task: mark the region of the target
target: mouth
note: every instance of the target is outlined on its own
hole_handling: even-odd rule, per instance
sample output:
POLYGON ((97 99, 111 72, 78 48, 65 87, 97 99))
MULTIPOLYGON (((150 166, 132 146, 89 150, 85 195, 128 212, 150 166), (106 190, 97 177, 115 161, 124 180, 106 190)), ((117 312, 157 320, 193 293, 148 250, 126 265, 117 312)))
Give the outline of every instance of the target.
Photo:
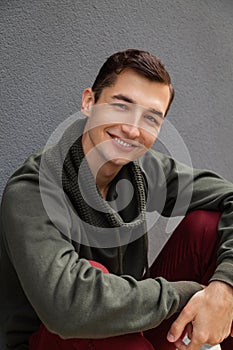
POLYGON ((135 146, 124 141, 117 137, 113 137, 113 140, 122 146, 127 147, 135 147, 135 146))
POLYGON ((116 145, 120 147, 122 149, 129 150, 127 151, 132 150, 138 147, 139 147, 139 143, 135 141, 133 141, 125 140, 115 135, 111 134, 108 131, 108 134, 112 139, 116 145))

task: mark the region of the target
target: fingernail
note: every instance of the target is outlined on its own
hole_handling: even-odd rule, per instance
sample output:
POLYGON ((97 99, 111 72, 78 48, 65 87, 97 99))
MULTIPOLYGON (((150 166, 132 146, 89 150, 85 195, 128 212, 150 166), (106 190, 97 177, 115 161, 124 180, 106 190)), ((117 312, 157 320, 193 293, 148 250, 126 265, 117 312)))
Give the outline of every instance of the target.
POLYGON ((175 339, 173 335, 170 333, 168 333, 167 337, 168 341, 173 342, 174 342, 174 338, 175 339))

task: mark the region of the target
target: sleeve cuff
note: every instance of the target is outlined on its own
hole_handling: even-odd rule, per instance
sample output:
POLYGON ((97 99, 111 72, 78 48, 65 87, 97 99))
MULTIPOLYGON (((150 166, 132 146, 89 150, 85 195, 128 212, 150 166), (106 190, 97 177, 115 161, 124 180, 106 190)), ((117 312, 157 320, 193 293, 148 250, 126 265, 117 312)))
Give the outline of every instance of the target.
POLYGON ((221 281, 226 283, 233 287, 233 265, 232 260, 224 260, 223 262, 218 265, 213 276, 212 277, 209 282, 216 281, 221 281))
POLYGON ((193 295, 197 292, 202 290, 203 289, 201 285, 199 283, 191 281, 179 281, 175 282, 170 282, 171 284, 177 292, 180 297, 179 307, 177 311, 180 312, 182 309, 193 295))

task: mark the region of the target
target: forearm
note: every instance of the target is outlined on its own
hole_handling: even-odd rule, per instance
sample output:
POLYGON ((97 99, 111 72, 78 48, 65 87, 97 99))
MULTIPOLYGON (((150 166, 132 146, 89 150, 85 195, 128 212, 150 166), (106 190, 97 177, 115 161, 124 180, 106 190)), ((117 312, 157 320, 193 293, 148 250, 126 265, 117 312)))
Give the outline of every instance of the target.
MULTIPOLYGON (((2 208, 2 220, 7 251, 19 279, 24 292, 42 322, 51 331, 60 334, 63 338, 78 337, 94 337, 99 338, 143 330, 154 327, 177 311, 181 309, 188 300, 200 287, 196 282, 175 282, 171 283, 161 278, 138 281, 129 276, 118 276, 111 274, 106 275, 90 265, 86 259, 80 259, 71 241, 63 237, 59 231, 49 219, 40 200, 39 194, 33 189, 33 202, 29 201, 31 187, 26 185, 21 197, 14 191, 7 191, 2 208)), ((69 221, 66 217, 65 208, 61 208, 61 214, 57 217, 61 222, 60 227, 69 227, 69 221)))

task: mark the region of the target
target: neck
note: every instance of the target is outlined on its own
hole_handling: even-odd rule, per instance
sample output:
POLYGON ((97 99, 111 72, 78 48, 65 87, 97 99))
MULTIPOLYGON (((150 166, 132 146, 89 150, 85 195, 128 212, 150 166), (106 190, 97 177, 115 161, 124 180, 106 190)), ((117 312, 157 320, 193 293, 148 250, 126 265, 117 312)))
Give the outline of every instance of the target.
POLYGON ((107 163, 103 165, 99 170, 96 177, 96 184, 103 198, 106 198, 109 186, 109 185, 114 178, 115 178, 117 174, 120 170, 120 168, 116 169, 107 163))
POLYGON ((105 161, 101 156, 98 151, 97 151, 92 147, 88 147, 88 146, 84 141, 84 137, 82 140, 83 151, 91 171, 95 179, 96 185, 101 194, 103 198, 107 198, 106 197, 108 191, 109 185, 111 182, 116 176, 122 167, 123 166, 117 166, 110 161, 105 161))

